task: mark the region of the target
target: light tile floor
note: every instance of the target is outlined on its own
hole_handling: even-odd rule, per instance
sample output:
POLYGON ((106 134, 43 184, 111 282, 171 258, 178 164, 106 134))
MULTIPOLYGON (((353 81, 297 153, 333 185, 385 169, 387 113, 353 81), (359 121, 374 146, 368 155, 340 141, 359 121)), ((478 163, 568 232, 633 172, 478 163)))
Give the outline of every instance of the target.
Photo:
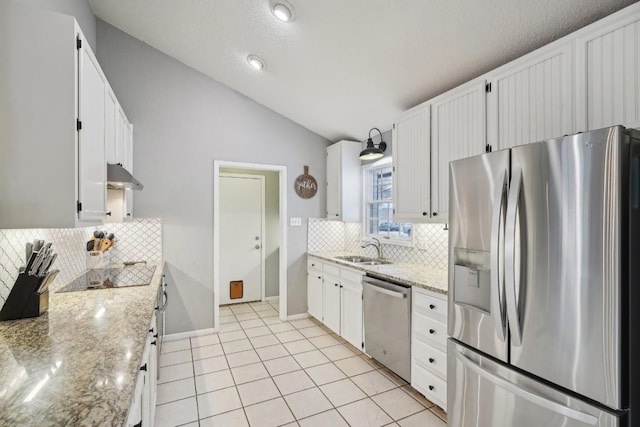
POLYGON ((312 318, 283 322, 278 319, 278 300, 220 307, 220 333, 163 343, 161 358, 156 411, 156 426, 210 426, 231 427, 240 426, 263 427, 291 426, 314 427, 363 426, 441 427, 446 425, 446 414, 390 371, 368 357, 312 318))

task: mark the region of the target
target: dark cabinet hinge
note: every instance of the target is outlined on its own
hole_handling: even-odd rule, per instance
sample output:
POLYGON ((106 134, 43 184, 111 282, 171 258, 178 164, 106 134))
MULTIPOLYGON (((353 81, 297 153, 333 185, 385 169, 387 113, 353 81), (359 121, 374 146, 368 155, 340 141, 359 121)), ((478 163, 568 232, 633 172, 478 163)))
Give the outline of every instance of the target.
POLYGON ((364 342, 361 343, 361 348, 364 349, 364 342))
POLYGON ((76 41, 76 49, 78 49, 78 50, 82 48, 82 41, 79 36, 77 36, 76 41))
POLYGON ((491 93, 492 91, 492 83, 490 82, 485 85, 485 89, 486 93, 491 93))
POLYGON ((77 201, 77 206, 76 204, 77 212, 81 212, 82 210, 82 203, 79 201, 77 201))
POLYGON ((78 131, 82 129, 82 124, 81 120, 77 119, 76 122, 76 128, 78 131))
POLYGON ((485 146, 485 150, 487 153, 492 152, 492 145, 488 144, 485 146))

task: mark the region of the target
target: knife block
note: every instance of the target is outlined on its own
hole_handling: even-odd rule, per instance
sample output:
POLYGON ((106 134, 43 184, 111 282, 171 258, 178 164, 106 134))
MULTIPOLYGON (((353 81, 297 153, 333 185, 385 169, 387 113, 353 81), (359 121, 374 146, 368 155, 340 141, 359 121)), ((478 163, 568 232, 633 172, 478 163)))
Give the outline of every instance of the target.
POLYGON ((49 298, 49 294, 48 290, 42 293, 36 292, 46 277, 41 277, 20 273, 4 305, 0 311, 0 321, 36 317, 44 313, 48 310, 49 298))

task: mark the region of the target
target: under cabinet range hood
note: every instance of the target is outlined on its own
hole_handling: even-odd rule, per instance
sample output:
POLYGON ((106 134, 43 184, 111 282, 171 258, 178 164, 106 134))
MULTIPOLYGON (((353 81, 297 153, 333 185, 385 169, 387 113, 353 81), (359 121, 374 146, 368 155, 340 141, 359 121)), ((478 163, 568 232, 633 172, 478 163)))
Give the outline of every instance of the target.
POLYGON ((107 188, 112 189, 119 189, 128 188, 134 190, 142 190, 144 187, 135 177, 120 164, 115 164, 107 163, 107 188))

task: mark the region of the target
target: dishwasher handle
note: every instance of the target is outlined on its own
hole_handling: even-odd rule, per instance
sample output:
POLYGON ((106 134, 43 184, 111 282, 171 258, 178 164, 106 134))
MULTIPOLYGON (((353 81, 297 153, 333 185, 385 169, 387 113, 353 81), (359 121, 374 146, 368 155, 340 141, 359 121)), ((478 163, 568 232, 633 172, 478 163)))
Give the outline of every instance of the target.
POLYGON ((362 278, 363 285, 368 285, 371 290, 377 292, 393 297, 401 299, 406 299, 408 296, 411 288, 393 284, 369 277, 362 278), (393 287, 397 289, 402 289, 404 290, 397 291, 387 288, 389 287, 393 287))

